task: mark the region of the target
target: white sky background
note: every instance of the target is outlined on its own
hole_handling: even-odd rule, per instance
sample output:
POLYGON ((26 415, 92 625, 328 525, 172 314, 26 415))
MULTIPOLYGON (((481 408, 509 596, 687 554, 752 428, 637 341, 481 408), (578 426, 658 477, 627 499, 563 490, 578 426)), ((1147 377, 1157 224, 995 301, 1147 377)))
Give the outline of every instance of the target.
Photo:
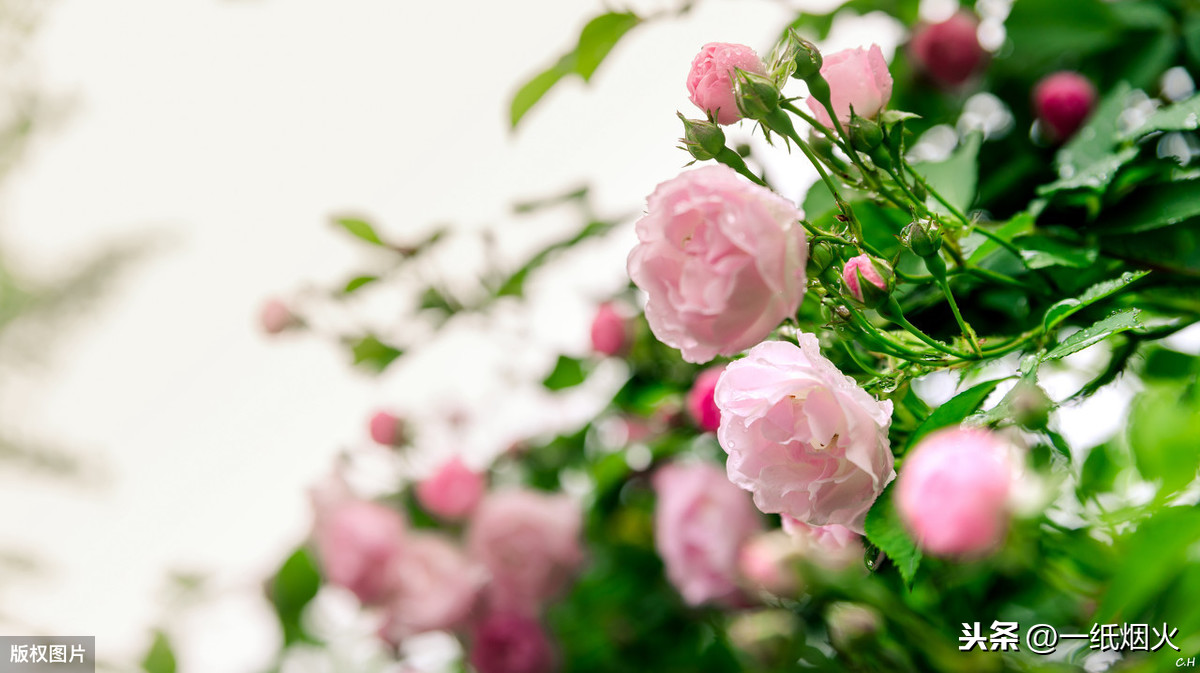
MULTIPOLYGON (((339 449, 366 445, 365 418, 378 405, 432 415, 464 407, 474 423, 465 436, 429 435, 422 449, 484 455, 517 427, 534 427, 546 403, 535 396, 511 393, 508 381, 491 373, 500 361, 539 380, 559 351, 583 353, 593 304, 621 286, 630 236, 594 246, 589 257, 536 287, 540 308, 507 316, 509 323, 528 321, 536 340, 498 341, 468 329, 379 379, 353 372, 340 349, 317 337, 267 339, 256 330, 261 300, 308 285, 331 286, 369 265, 370 255, 327 224, 331 213, 358 211, 381 223, 385 237, 413 241, 435 223, 504 224, 510 203, 590 182, 601 214, 633 213, 656 184, 675 175, 688 158, 674 146, 681 129, 674 110, 692 113, 683 82, 692 57, 705 41, 744 42, 765 53, 789 13, 781 2, 706 0, 686 19, 649 26, 630 33, 586 87, 575 79, 563 83, 528 116, 516 136, 508 134, 507 103, 516 86, 567 50, 585 20, 605 9, 601 2, 550 0, 471 2, 244 0, 58 0, 48 11, 29 48, 42 88, 73 100, 72 115, 40 138, 2 191, 0 243, 19 268, 44 277, 60 276, 102 244, 152 234, 166 243, 126 270, 116 290, 54 345, 50 362, 0 386, 0 419, 10 431, 70 446, 101 469, 80 485, 0 471, 0 545, 44 560, 39 574, 0 586, 1 632, 96 635, 101 658, 126 662, 141 654, 153 625, 165 621, 176 637, 183 671, 253 671, 264 663, 278 639, 259 584, 306 532, 310 517, 304 488, 327 471, 339 449), (219 600, 189 617, 172 613, 163 600, 166 575, 174 569, 212 574, 219 600)), ((798 196, 813 178, 799 157, 772 166, 789 196, 798 196)), ((874 22, 874 30, 835 34, 836 47, 897 40, 889 24, 874 22)), ((543 221, 513 221, 503 232, 511 249, 543 235, 543 221)), ((384 295, 368 302, 382 320, 391 306, 384 295)), ((668 4, 641 0, 634 9, 658 9, 668 4)), ((583 413, 575 402, 554 413, 583 413)))

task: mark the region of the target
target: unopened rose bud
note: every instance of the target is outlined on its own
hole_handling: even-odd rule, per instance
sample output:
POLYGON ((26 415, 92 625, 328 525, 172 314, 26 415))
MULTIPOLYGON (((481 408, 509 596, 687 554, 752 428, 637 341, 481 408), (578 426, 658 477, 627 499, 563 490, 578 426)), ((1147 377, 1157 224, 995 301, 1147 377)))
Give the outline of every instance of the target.
POLYGON ((770 609, 736 613, 730 620, 728 630, 729 639, 739 652, 746 653, 766 670, 786 670, 796 659, 791 654, 795 632, 799 625, 796 615, 789 610, 779 609, 770 609))
POLYGON ((925 258, 937 255, 942 245, 942 233, 937 222, 923 218, 915 220, 905 227, 902 233, 903 243, 918 256, 925 258))
POLYGON ((371 418, 369 422, 369 429, 371 438, 380 445, 396 447, 401 446, 405 443, 404 423, 402 419, 386 411, 378 411, 371 418))
POLYGON ((1050 136, 1058 142, 1066 141, 1079 129, 1093 109, 1096 99, 1096 90, 1090 81, 1078 73, 1067 71, 1061 71, 1045 77, 1036 86, 1033 94, 1035 110, 1038 118, 1045 126, 1050 136))
POLYGON ((712 159, 721 153, 725 148, 725 135, 717 123, 705 120, 694 120, 684 117, 681 113, 677 113, 684 126, 684 136, 680 139, 684 148, 695 158, 702 161, 712 159))
POLYGON ((848 292, 856 301, 869 308, 874 308, 883 304, 891 294, 894 287, 894 273, 888 262, 863 254, 847 260, 843 268, 842 278, 848 292))
POLYGON ((270 298, 262 305, 260 315, 260 323, 264 332, 271 335, 276 335, 298 324, 298 320, 282 300, 275 298, 270 298))
POLYGON ((598 307, 592 323, 590 332, 592 347, 595 352, 610 356, 620 355, 628 348, 630 340, 630 332, 628 320, 618 312, 615 306, 610 303, 603 303, 598 307))
POLYGON ((706 432, 716 432, 720 424, 720 412, 715 403, 714 396, 716 385, 725 367, 723 365, 706 369, 698 375, 686 397, 686 407, 691 418, 700 429, 706 432))
POLYGON ((837 255, 832 243, 826 240, 821 240, 811 246, 809 260, 810 275, 814 277, 819 276, 833 265, 837 259, 837 255))
POLYGON ((979 69, 986 59, 987 54, 979 43, 978 36, 979 21, 971 12, 960 11, 943 22, 918 26, 915 30, 909 46, 910 55, 917 68, 940 86, 947 89, 961 86, 979 69))
POLYGON ((769 77, 759 74, 738 69, 735 73, 734 89, 737 107, 742 116, 750 119, 759 120, 764 119, 778 108, 780 95, 779 90, 769 77))
POLYGON ((469 468, 460 458, 455 457, 443 464, 429 477, 419 482, 416 487, 417 500, 425 510, 443 519, 454 521, 463 519, 473 510, 483 496, 486 486, 486 476, 469 468))
POLYGON ((923 438, 906 458, 896 482, 896 506, 901 519, 919 547, 930 555, 970 558, 981 557, 995 550, 1003 540, 1010 517, 1010 504, 1016 478, 1016 472, 1009 444, 994 432, 975 428, 952 428, 938 431, 923 438))
POLYGON ((794 60, 797 67, 791 76, 797 79, 806 80, 819 73, 823 60, 821 53, 815 44, 801 37, 793 30, 789 30, 789 38, 795 45, 794 60))
POLYGON ((687 80, 687 86, 691 101, 721 125, 729 125, 741 119, 735 98, 733 79, 735 69, 760 74, 765 73, 765 66, 753 49, 744 45, 728 43, 709 43, 704 46, 693 61, 687 80))
POLYGON ((835 648, 846 651, 877 633, 880 627, 880 615, 873 609, 864 605, 845 602, 836 602, 829 606, 826 615, 830 639, 835 648))
POLYGON ((790 534, 781 530, 776 530, 758 534, 745 542, 738 552, 738 571, 744 583, 750 589, 778 597, 792 597, 798 595, 803 584, 798 562, 804 557, 805 547, 790 534))
POLYGON ((857 150, 864 153, 869 153, 881 145, 883 138, 883 132, 878 124, 855 114, 852 109, 851 117, 846 129, 852 146, 857 150))

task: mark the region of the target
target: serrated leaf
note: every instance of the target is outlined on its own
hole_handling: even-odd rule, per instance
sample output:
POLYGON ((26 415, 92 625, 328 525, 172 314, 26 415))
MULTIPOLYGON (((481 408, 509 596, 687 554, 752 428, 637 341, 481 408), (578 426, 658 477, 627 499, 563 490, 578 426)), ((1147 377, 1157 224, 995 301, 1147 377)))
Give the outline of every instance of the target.
POLYGON ((1190 98, 1160 109, 1151 114, 1141 125, 1125 134, 1123 139, 1136 139, 1153 132, 1188 131, 1200 129, 1200 95, 1195 95, 1190 98))
POLYGON ((864 524, 864 528, 867 539, 887 555, 897 567, 905 584, 910 590, 922 556, 920 551, 905 529, 895 508, 892 497, 895 490, 895 482, 887 486, 868 512, 864 524))
POLYGON ((1105 191, 1120 169, 1135 158, 1140 153, 1137 147, 1126 147, 1114 153, 1107 154, 1097 159, 1082 169, 1076 172, 1073 166, 1060 166, 1060 179, 1038 188, 1037 193, 1041 196, 1049 196, 1062 191, 1085 189, 1100 193, 1105 191))
POLYGON ((1095 164, 1103 162, 1112 152, 1118 130, 1118 120, 1126 105, 1131 89, 1127 83, 1121 82, 1109 92, 1092 113, 1087 122, 1056 154, 1055 165, 1060 180, 1069 180, 1083 173, 1095 164))
POLYGON ((381 341, 374 335, 368 334, 351 343, 354 364, 359 365, 381 373, 389 365, 403 354, 402 350, 381 341))
POLYGON ((378 276, 370 275, 361 275, 363 276, 358 276, 348 281, 342 291, 343 294, 350 294, 361 288, 378 280, 378 276))
POLYGON ((1061 266, 1073 268, 1085 268, 1091 266, 1096 260, 1099 253, 1098 246, 1093 242, 1085 242, 1073 244, 1042 236, 1029 236, 1014 240, 1028 268, 1033 269, 1061 266))
POLYGON ((165 633, 160 630, 155 632, 151 646, 141 662, 141 669, 147 673, 175 673, 177 666, 176 659, 170 642, 165 633))
POLYGON ((1051 330, 1072 314, 1103 299, 1108 297, 1125 287, 1147 275, 1149 271, 1124 272, 1120 277, 1100 282, 1090 287, 1078 297, 1061 300, 1050 307, 1047 311, 1043 320, 1046 331, 1051 330))
MULTIPOLYGON (((978 172, 978 156, 982 141, 982 135, 972 132, 947 159, 939 162, 924 162, 913 166, 939 194, 962 212, 967 211, 975 200, 978 172)), ((944 206, 931 198, 929 206, 940 212, 944 211, 944 206)))
POLYGON ((1072 334, 1040 358, 1043 362, 1062 358, 1092 346, 1114 334, 1140 327, 1139 310, 1135 308, 1127 308, 1116 312, 1088 327, 1072 334))
POLYGON ((1200 179, 1190 179, 1143 186, 1114 209, 1106 213, 1105 220, 1100 230, 1103 235, 1113 235, 1139 233, 1179 224, 1200 215, 1200 179))
POLYGON ((929 416, 911 435, 906 446, 912 447, 927 435, 936 430, 947 427, 956 425, 975 412, 997 386, 1008 378, 1002 378, 980 383, 956 395, 933 411, 929 416))
POLYGON ((634 13, 607 13, 592 19, 582 30, 575 53, 575 71, 586 81, 590 80, 595 71, 619 40, 631 29, 640 23, 640 18, 634 13))
POLYGON ((552 391, 556 391, 581 384, 586 378, 586 373, 582 361, 578 359, 560 355, 552 372, 542 382, 543 386, 552 391))
POLYGON ((334 223, 344 229, 349 233, 359 239, 373 245, 381 246, 385 245, 376 232, 372 224, 360 218, 350 217, 339 217, 334 219, 334 223))

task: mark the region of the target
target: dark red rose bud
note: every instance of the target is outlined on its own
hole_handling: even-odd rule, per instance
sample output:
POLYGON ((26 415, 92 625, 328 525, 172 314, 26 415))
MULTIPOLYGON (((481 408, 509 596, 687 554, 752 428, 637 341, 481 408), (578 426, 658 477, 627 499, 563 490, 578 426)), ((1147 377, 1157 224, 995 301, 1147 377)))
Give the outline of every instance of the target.
POLYGON ((971 12, 959 12, 943 22, 918 26, 915 30, 909 46, 911 56, 918 68, 939 85, 945 88, 953 88, 962 85, 984 64, 987 54, 980 44, 977 36, 979 21, 971 12))
POLYGON ((1035 111, 1039 120, 1045 125, 1047 133, 1056 141, 1061 142, 1070 138, 1084 122, 1094 107, 1096 99, 1096 90, 1090 81, 1078 73, 1069 71, 1061 71, 1045 77, 1036 85, 1033 95, 1035 111))

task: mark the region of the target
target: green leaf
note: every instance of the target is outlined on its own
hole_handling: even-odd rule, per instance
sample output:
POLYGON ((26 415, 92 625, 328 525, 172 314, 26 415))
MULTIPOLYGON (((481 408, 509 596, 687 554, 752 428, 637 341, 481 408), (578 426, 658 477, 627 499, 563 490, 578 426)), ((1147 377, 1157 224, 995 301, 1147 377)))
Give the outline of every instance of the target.
POLYGON ((640 18, 632 13, 607 13, 592 19, 582 30, 576 50, 575 70, 585 81, 589 81, 595 71, 619 40, 631 29, 640 23, 640 18))
MULTIPOLYGON (((965 139, 955 151, 944 161, 919 163, 914 167, 939 194, 961 211, 966 212, 973 203, 976 193, 978 170, 978 156, 982 141, 982 136, 976 132, 965 139)), ((945 209, 942 205, 930 197, 930 207, 936 209, 945 209)))
POLYGON ((349 217, 339 217, 334 219, 334 223, 361 240, 374 245, 381 246, 385 245, 376 232, 373 226, 365 220, 359 218, 349 217))
POLYGON ((177 664, 172 647, 165 633, 159 630, 155 632, 154 639, 141 664, 141 668, 148 673, 175 673, 177 664))
POLYGON ((1147 479, 1161 481, 1163 494, 1175 492, 1195 479, 1200 462, 1196 449, 1196 438, 1200 436, 1200 418, 1193 400, 1181 393, 1183 385, 1154 387, 1140 394, 1134 403, 1129 422, 1129 439, 1138 471, 1147 479))
POLYGON ((351 343, 354 365, 360 365, 377 372, 381 372, 396 359, 404 354, 402 350, 384 343, 372 334, 368 334, 351 343))
POLYGON ((1007 35, 1013 46, 1009 56, 997 61, 997 65, 1016 72, 1029 73, 1045 70, 1065 54, 1080 57, 1090 54, 1115 43, 1120 36, 1120 24, 1107 3, 1094 0, 1058 0, 1042 2, 1026 1, 1014 3, 1005 25, 1007 35))
POLYGON ((1200 215, 1200 178, 1162 183, 1140 187, 1136 192, 1105 216, 1105 220, 1108 224, 1100 231, 1106 235, 1138 233, 1175 225, 1200 215))
POLYGON ((561 78, 574 71, 574 52, 564 56, 553 66, 535 76, 520 88, 514 96, 510 105, 510 126, 514 129, 524 116, 561 78))
MULTIPOLYGON (((1011 242, 1015 237, 1034 230, 1034 217, 1028 213, 1021 213, 1013 217, 997 229, 991 230, 993 234, 1003 240, 1011 242)), ((970 250, 968 261, 972 264, 977 264, 994 251, 1001 249, 1001 245, 990 239, 976 233, 970 236, 968 240, 975 239, 979 241, 976 247, 970 250)), ((967 252, 966 245, 963 252, 967 252)), ((985 225, 976 225, 980 227, 985 225)))
POLYGON ((314 560, 306 547, 300 547, 285 560, 270 583, 269 596, 284 632, 285 643, 289 644, 305 638, 301 624, 301 615, 304 609, 316 595, 320 587, 321 578, 314 560))
POLYGON ((361 288, 378 280, 378 276, 370 275, 361 275, 363 276, 358 276, 348 281, 342 291, 343 294, 350 294, 361 288))
POLYGON ((1078 297, 1061 300, 1050 307, 1047 311, 1043 320, 1043 324, 1047 332, 1055 327, 1068 317, 1080 310, 1114 294, 1130 284, 1146 276, 1150 271, 1124 272, 1120 277, 1100 282, 1090 287, 1078 297))
MULTIPOLYGON (((1122 81, 1109 92, 1092 113, 1087 122, 1057 153, 1055 163, 1060 181, 1070 180, 1087 171, 1096 164, 1112 164, 1112 151, 1118 131, 1118 120, 1126 106, 1126 102, 1131 92, 1130 86, 1122 81)), ((1042 3, 1023 3, 1037 5, 1042 3)))
POLYGON ((578 359, 560 355, 553 370, 543 381, 543 386, 552 391, 556 391, 581 384, 586 378, 586 373, 582 361, 578 359))
POLYGON ((1140 126, 1124 134, 1123 138, 1127 140, 1136 139, 1154 132, 1181 131, 1190 131, 1200 129, 1200 94, 1169 106, 1161 108, 1149 116, 1140 126))
POLYGON ((910 589, 922 556, 920 551, 903 526, 892 499, 895 488, 895 482, 887 486, 868 512, 864 524, 866 536, 869 541, 885 553, 897 567, 906 586, 910 589))
POLYGON ((1097 244, 1093 242, 1068 243, 1055 239, 1042 236, 1028 236, 1016 239, 1014 243, 1019 247, 1028 268, 1033 269, 1061 266, 1073 268, 1086 268, 1095 263, 1099 253, 1097 244))
POLYGON ((974 413, 998 385, 1008 379, 1002 378, 980 383, 956 395, 933 411, 925 421, 913 432, 908 441, 906 447, 912 447, 928 434, 936 430, 947 427, 957 425, 967 417, 974 413))
POLYGON ((1189 550, 1200 536, 1200 513, 1193 507, 1169 507, 1161 510, 1120 541, 1120 562, 1101 601, 1094 620, 1098 623, 1108 623, 1119 617, 1129 622, 1139 621, 1135 617, 1147 606, 1158 599, 1161 592, 1168 587, 1178 573, 1188 565, 1189 550))
POLYGON ((1100 342, 1112 335, 1141 326, 1139 315, 1140 311, 1135 308, 1127 308, 1116 312, 1088 327, 1072 334, 1040 358, 1043 362, 1062 358, 1087 348, 1100 342))
POLYGON ((1092 447, 1082 465, 1076 491, 1081 501, 1092 495, 1111 490, 1122 467, 1115 456, 1115 448, 1107 443, 1092 447))
POLYGON ((1064 176, 1052 183, 1039 187, 1037 193, 1042 196, 1048 196, 1059 192, 1080 189, 1086 189, 1099 193, 1103 193, 1121 168, 1135 158, 1140 153, 1137 147, 1126 147, 1114 153, 1104 155, 1077 172, 1073 166, 1060 166, 1060 175, 1064 176))

